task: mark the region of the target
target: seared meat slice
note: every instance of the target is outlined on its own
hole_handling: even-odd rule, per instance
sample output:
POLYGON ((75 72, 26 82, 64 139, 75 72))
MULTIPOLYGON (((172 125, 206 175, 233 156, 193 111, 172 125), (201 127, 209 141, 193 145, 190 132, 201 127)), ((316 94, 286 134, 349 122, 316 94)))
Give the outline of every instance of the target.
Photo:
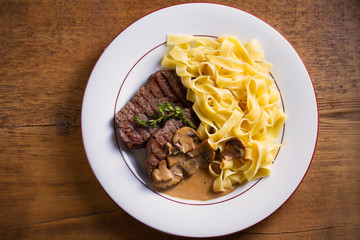
POLYGON ((168 152, 168 148, 167 143, 171 143, 172 138, 176 131, 185 125, 181 120, 171 119, 165 123, 163 128, 157 130, 150 139, 147 145, 146 150, 146 168, 150 177, 153 171, 158 165, 160 161, 165 160, 168 152))
POLYGON ((126 146, 130 148, 140 148, 145 147, 149 139, 159 128, 159 126, 154 128, 150 126, 139 126, 134 120, 134 116, 137 115, 144 121, 150 119, 157 114, 158 104, 168 102, 174 105, 180 106, 182 108, 188 108, 193 104, 186 100, 186 89, 174 70, 160 70, 150 76, 144 86, 142 86, 129 102, 116 114, 115 118, 116 130, 116 134, 119 140, 126 146))

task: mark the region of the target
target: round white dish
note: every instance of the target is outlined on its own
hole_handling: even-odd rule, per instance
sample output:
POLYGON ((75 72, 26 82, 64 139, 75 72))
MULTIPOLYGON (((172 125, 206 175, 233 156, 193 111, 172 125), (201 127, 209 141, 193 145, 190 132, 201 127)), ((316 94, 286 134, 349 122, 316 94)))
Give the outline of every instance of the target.
POLYGON ((318 110, 314 88, 310 77, 302 61, 294 49, 275 29, 253 15, 232 7, 217 4, 203 3, 188 3, 165 8, 149 14, 135 22, 118 35, 107 48, 99 59, 88 81, 83 101, 81 121, 84 146, 90 164, 99 182, 112 199, 124 210, 132 216, 147 225, 161 231, 176 235, 195 237, 210 237, 230 234, 247 228, 261 221, 273 213, 292 195, 303 179, 310 165, 315 149, 318 132, 318 110), (280 150, 274 164, 272 176, 248 183, 240 187, 230 194, 223 197, 207 201, 184 200, 168 196, 154 191, 148 181, 144 164, 145 153, 141 150, 129 150, 116 144, 114 129, 114 114, 123 107, 152 73, 162 68, 159 63, 167 49, 165 43, 168 33, 175 33, 212 36, 231 35, 237 36, 244 43, 255 38, 260 42, 266 59, 273 64, 272 74, 275 79, 282 96, 284 109, 288 116, 282 136, 286 144, 280 150))

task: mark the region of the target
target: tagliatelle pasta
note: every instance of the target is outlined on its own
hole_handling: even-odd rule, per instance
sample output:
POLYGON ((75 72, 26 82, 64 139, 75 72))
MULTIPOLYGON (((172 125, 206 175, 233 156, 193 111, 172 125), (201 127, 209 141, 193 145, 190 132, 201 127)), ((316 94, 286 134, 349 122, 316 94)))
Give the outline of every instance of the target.
POLYGON ((255 39, 243 45, 235 36, 222 36, 215 39, 204 37, 196 37, 188 35, 168 35, 166 44, 172 48, 163 56, 162 65, 170 68, 174 68, 187 88, 187 99, 193 103, 193 108, 201 121, 197 131, 198 135, 203 139, 207 139, 213 149, 223 150, 226 140, 236 136, 244 142, 246 149, 245 159, 230 159, 215 160, 210 166, 210 171, 216 178, 213 185, 215 191, 222 191, 244 181, 249 181, 270 175, 272 164, 278 149, 277 138, 287 117, 280 107, 280 95, 270 74, 271 64, 265 60, 259 44, 255 39))

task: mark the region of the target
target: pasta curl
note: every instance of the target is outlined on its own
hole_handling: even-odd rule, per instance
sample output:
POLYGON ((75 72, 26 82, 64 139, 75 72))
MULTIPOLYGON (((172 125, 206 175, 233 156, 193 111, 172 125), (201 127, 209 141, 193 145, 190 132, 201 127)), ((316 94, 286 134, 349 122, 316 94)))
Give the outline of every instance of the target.
POLYGON ((196 37, 189 35, 172 35, 167 36, 167 44, 170 48, 169 52, 164 55, 161 64, 166 67, 175 69, 187 90, 187 99, 193 103, 193 109, 201 121, 197 131, 198 135, 203 139, 207 139, 212 148, 221 152, 224 148, 226 140, 236 137, 242 140, 246 148, 246 153, 244 159, 217 159, 209 167, 210 173, 216 177, 213 185, 214 191, 222 191, 245 181, 249 181, 270 175, 273 162, 279 147, 277 139, 286 119, 286 115, 280 107, 280 94, 274 83, 273 79, 270 75, 272 64, 264 60, 264 54, 257 40, 253 40, 243 45, 235 36, 221 36, 216 39, 204 37, 196 37))

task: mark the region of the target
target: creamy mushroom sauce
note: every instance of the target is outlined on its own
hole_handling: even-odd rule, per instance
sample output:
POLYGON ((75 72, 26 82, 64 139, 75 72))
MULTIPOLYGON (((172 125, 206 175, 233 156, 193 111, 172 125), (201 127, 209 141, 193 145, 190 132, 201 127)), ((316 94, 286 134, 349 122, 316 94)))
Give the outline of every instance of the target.
MULTIPOLYGON (((209 172, 209 165, 215 158, 215 151, 212 149, 207 140, 201 141, 194 130, 188 127, 183 127, 176 131, 172 139, 172 143, 167 143, 168 153, 166 159, 159 162, 159 166, 153 172, 153 185, 163 192, 171 196, 185 199, 198 200, 202 201, 217 198, 225 195, 233 191, 236 187, 236 185, 222 192, 215 192, 213 184, 215 179, 209 172)), ((242 159, 245 155, 245 147, 242 141, 237 138, 231 138, 226 141, 224 150, 219 155, 220 159, 242 159)))
POLYGON ((173 187, 169 189, 161 192, 174 197, 185 199, 196 200, 204 201, 220 197, 228 194, 235 190, 237 186, 233 186, 233 187, 223 192, 214 192, 212 187, 214 182, 215 178, 211 176, 207 169, 200 169, 190 177, 184 178, 180 183, 173 187))

